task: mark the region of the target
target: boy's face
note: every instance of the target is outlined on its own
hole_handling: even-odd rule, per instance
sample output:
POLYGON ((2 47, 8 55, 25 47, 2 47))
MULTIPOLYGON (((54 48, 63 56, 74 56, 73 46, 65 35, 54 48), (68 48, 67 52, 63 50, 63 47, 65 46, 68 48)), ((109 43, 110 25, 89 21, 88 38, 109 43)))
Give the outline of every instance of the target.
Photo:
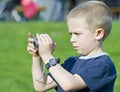
POLYGON ((95 38, 95 32, 91 30, 90 29, 86 23, 84 18, 79 19, 81 18, 72 18, 68 20, 67 23, 69 32, 71 35, 71 36, 70 40, 74 48, 77 52, 78 53, 82 55, 88 55, 94 52, 94 51, 97 46, 97 42, 95 38))

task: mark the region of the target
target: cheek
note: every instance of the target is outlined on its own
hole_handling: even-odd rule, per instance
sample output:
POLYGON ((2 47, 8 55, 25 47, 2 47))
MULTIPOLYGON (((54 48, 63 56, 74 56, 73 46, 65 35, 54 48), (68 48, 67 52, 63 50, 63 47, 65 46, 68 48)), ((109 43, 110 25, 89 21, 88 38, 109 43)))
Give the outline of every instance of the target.
POLYGON ((78 43, 80 44, 79 45, 81 49, 87 49, 90 45, 91 44, 87 41, 82 41, 78 43))
POLYGON ((89 44, 90 43, 90 39, 88 37, 84 36, 79 38, 78 39, 79 46, 80 45, 84 46, 85 44, 85 46, 89 44))
POLYGON ((80 38, 82 39, 78 41, 79 47, 80 49, 84 50, 88 50, 92 48, 94 44, 94 41, 87 37, 83 38, 80 38))
POLYGON ((89 42, 87 41, 82 41, 84 42, 79 42, 79 48, 77 52, 78 53, 82 55, 86 55, 91 51, 91 47, 89 42))
POLYGON ((79 39, 81 44, 85 46, 89 46, 94 43, 95 39, 93 34, 87 33, 87 34, 80 37, 79 39))

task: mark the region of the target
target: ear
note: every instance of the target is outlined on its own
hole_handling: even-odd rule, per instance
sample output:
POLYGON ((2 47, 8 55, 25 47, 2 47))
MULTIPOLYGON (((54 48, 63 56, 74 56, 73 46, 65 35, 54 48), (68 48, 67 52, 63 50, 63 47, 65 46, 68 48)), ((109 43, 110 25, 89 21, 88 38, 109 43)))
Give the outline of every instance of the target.
POLYGON ((95 37, 97 40, 101 40, 104 36, 104 29, 103 28, 99 28, 95 30, 97 31, 96 32, 95 37))

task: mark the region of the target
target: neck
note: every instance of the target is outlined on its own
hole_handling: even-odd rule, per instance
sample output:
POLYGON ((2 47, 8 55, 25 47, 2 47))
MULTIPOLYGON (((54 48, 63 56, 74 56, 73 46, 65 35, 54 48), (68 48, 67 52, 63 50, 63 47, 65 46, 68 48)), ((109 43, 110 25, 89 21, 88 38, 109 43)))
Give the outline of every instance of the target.
POLYGON ((95 49, 86 56, 91 56, 96 54, 101 53, 103 52, 102 48, 97 48, 95 49))

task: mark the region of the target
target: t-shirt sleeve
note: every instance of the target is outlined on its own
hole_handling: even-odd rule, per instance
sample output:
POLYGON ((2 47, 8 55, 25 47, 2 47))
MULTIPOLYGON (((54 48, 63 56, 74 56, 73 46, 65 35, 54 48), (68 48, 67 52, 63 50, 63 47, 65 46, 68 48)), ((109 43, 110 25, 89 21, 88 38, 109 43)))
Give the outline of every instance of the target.
POLYGON ((65 69, 70 72, 74 65, 78 57, 73 57, 75 56, 71 57, 70 57, 66 60, 65 61, 63 64, 60 65, 65 69))
POLYGON ((114 80, 116 76, 115 70, 113 65, 112 64, 102 63, 96 63, 94 64, 88 65, 88 66, 84 68, 77 72, 77 73, 81 78, 82 76, 82 78, 85 82, 86 83, 88 88, 93 91, 95 91, 103 87, 114 80))

